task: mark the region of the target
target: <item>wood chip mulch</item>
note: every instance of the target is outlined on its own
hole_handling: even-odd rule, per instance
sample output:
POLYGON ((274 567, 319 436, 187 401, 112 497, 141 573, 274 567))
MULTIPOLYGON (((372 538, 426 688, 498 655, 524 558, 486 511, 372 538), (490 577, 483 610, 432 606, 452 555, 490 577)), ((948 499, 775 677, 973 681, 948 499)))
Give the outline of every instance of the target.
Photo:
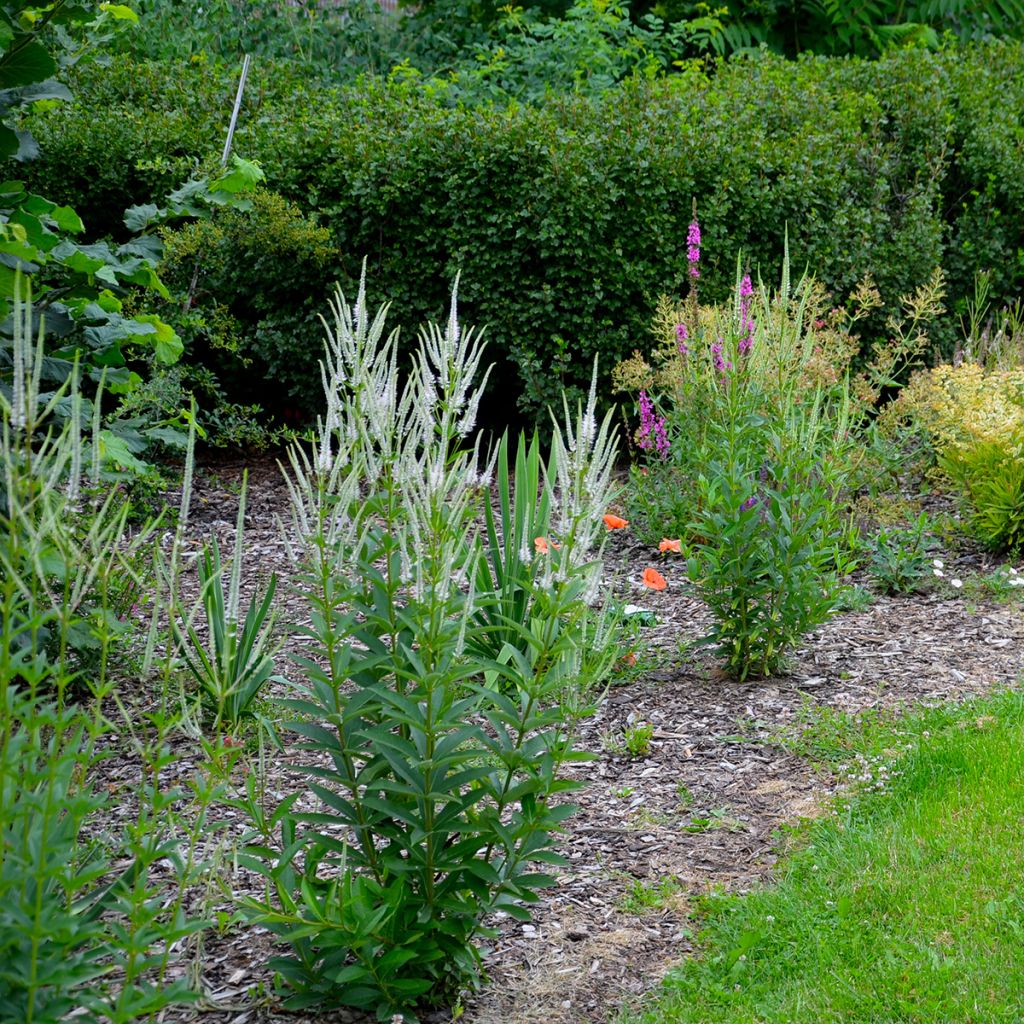
MULTIPOLYGON (((581 810, 569 821, 560 847, 570 863, 537 907, 531 925, 498 916, 499 937, 486 961, 490 984, 466 1002, 461 1024, 603 1024, 658 983, 668 969, 694 949, 687 900, 716 886, 740 892, 766 882, 784 844, 779 828, 824 813, 843 779, 790 752, 782 737, 794 738, 817 705, 852 714, 960 700, 1017 683, 1024 665, 1024 605, 968 601, 948 587, 923 595, 877 599, 867 610, 840 614, 805 638, 786 676, 738 684, 722 675, 709 655, 680 653, 706 630, 710 618, 685 578, 683 560, 670 561, 618 530, 607 547, 607 572, 618 599, 654 611, 658 623, 642 631, 641 663, 654 666, 611 688, 597 713, 583 725, 582 746, 597 757, 572 769, 588 785, 574 798, 581 810), (670 897, 648 912, 626 911, 623 904, 636 881, 667 884, 670 897), (620 748, 625 729, 646 722, 654 727, 647 755, 632 758, 620 748), (640 585, 641 572, 649 564, 658 567, 670 585, 658 594, 640 585)), ((265 961, 277 952, 267 936, 243 926, 206 936, 198 963, 207 998, 202 1007, 168 1012, 162 1020, 234 1024, 363 1022, 354 1014, 284 1014, 263 997, 272 982, 265 961)), ((250 465, 247 525, 247 589, 274 570, 286 579, 291 567, 273 515, 287 509, 287 495, 272 460, 250 465)), ((221 462, 199 474, 190 532, 196 546, 211 531, 232 540, 242 463, 221 462)), ((111 784, 130 792, 133 768, 127 755, 106 762, 111 784)), ((984 567, 982 555, 969 551, 944 555, 950 575, 984 567)), ((197 745, 183 737, 175 770, 185 778, 201 757, 197 745)), ((271 788, 283 794, 297 784, 284 763, 271 765, 271 788)), ((253 882, 238 874, 227 881, 236 892, 253 882)), ((435 1013, 424 1021, 450 1021, 451 1013, 435 1013)), ((213 906, 231 909, 222 897, 213 906)))

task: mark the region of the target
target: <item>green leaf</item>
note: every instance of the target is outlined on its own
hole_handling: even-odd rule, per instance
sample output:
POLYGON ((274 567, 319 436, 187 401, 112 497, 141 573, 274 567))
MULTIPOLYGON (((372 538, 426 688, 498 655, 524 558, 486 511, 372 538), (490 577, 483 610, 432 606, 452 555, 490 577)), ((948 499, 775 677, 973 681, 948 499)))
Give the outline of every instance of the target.
POLYGON ((74 233, 80 233, 85 230, 83 223, 77 214, 72 208, 65 206, 56 206, 51 210, 49 215, 57 227, 63 231, 74 233))
POLYGON ((142 474, 148 469, 147 465, 132 454, 126 441, 107 430, 102 430, 100 436, 100 457, 105 464, 112 463, 118 467, 142 474))
POLYGON ((55 79, 51 78, 44 81, 18 88, 0 90, 0 110, 6 110, 18 106, 25 106, 43 101, 69 101, 74 97, 67 86, 55 79))
POLYGON ((44 81, 55 75, 58 69, 57 64, 44 46, 37 42, 33 41, 8 51, 0 59, 0 88, 12 88, 44 81))
POLYGON ((163 217, 167 211, 151 203, 131 207, 126 210, 123 219, 125 225, 131 232, 141 232, 163 217))
POLYGON ((116 20, 128 21, 134 24, 138 24, 139 18, 135 11, 126 5, 109 3, 104 2, 100 4, 100 9, 116 20))
POLYGON ((165 365, 172 365, 181 357, 184 347, 180 338, 171 326, 167 324, 154 314, 141 314, 136 316, 136 321, 155 327, 156 331, 155 335, 147 335, 152 341, 155 357, 157 361, 165 365))
POLYGON ((265 175, 257 162, 246 160, 236 155, 232 155, 233 170, 212 182, 210 186, 210 192, 225 192, 233 195, 237 193, 249 190, 259 183, 265 180, 265 175))

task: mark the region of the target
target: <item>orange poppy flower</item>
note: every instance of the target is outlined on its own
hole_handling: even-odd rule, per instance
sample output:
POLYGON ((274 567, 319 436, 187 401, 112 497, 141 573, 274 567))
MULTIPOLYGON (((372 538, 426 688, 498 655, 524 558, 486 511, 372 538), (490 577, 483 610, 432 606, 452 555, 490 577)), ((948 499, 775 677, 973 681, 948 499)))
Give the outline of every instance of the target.
POLYGON ((540 554, 547 554, 549 551, 549 544, 546 538, 542 537, 538 537, 534 539, 535 551, 540 554))
POLYGON ((663 553, 670 552, 681 553, 681 541, 677 539, 674 540, 665 538, 661 540, 659 547, 659 551, 663 553))
POLYGON ((609 530, 626 528, 629 524, 628 521, 616 515, 608 513, 603 516, 603 521, 609 530))
POLYGON ((667 588, 667 583, 664 577, 654 568, 649 567, 644 570, 642 577, 643 584, 650 589, 659 591, 667 588))

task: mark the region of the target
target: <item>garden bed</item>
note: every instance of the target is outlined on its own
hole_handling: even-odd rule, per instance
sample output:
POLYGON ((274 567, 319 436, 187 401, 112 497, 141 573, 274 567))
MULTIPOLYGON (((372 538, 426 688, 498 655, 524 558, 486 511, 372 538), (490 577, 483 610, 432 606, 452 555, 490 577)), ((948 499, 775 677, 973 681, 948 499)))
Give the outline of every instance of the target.
MULTIPOLYGON (((740 684, 724 676, 705 653, 680 653, 680 646, 697 640, 710 620, 686 581, 683 561, 670 553, 665 561, 626 531, 615 531, 606 550, 607 575, 619 600, 654 611, 657 623, 641 630, 636 666, 623 666, 596 715, 584 723, 582 744, 596 759, 571 769, 587 783, 560 845, 570 864, 560 873, 558 886, 543 893, 530 925, 504 918, 494 922, 500 934, 486 963, 491 984, 468 1002, 461 1020, 478 1024, 601 1022, 613 1020, 620 1006, 653 987, 674 962, 694 949, 687 899, 718 887, 741 892, 768 878, 790 826, 825 812, 837 788, 856 781, 884 788, 887 764, 811 757, 832 712, 853 716, 966 699, 1018 681, 1024 621, 1019 604, 1001 604, 955 590, 938 579, 933 591, 912 597, 879 597, 865 610, 841 613, 806 637, 786 676, 740 684), (651 725, 647 749, 633 757, 623 748, 628 729, 651 725), (658 565, 669 585, 658 594, 638 582, 647 565, 658 565)), ((362 1021, 357 1014, 298 1015, 274 1012, 266 960, 277 953, 268 937, 244 926, 206 934, 197 964, 208 1000, 201 1009, 175 1010, 166 1020, 252 1021, 362 1021)), ((287 496, 276 466, 269 460, 250 465, 245 565, 261 578, 273 570, 287 581, 290 565, 274 515, 285 510, 287 496)), ((198 474, 190 529, 195 549, 210 532, 231 540, 243 464, 222 462, 198 474)), ((948 573, 969 579, 992 568, 984 555, 964 546, 944 555, 948 573)), ((270 768, 270 789, 281 796, 299 784, 281 757, 270 768)), ((131 788, 134 769, 129 759, 107 761, 110 784, 131 788)), ((241 872, 224 880, 237 895, 255 882, 241 872)), ((173 768, 186 778, 195 762, 184 755, 173 768)), ((218 909, 231 913, 230 902, 217 898, 218 909)), ((443 1012, 424 1020, 450 1020, 443 1012)))

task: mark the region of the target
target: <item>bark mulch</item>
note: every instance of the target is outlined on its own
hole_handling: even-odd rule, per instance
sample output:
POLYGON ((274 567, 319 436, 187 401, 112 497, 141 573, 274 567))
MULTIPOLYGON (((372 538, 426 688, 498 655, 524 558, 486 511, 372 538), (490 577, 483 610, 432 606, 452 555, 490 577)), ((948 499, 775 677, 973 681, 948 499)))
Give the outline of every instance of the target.
MULTIPOLYGON (((605 563, 617 597, 654 611, 658 623, 642 631, 641 667, 610 688, 597 713, 583 725, 582 744, 596 759, 572 769, 588 785, 574 797, 581 811, 568 822, 560 847, 570 863, 536 909, 531 925, 498 915, 499 936, 486 960, 490 981, 485 991, 469 999, 459 1020, 465 1024, 603 1024, 657 983, 670 967, 694 949, 687 900, 716 886, 741 892, 770 879, 772 867, 784 846, 783 827, 826 812, 832 795, 848 781, 791 751, 816 707, 856 714, 960 700, 1018 682, 1022 667, 1023 606, 966 600, 948 587, 913 597, 878 598, 867 610, 840 614, 805 638, 786 676, 738 684, 721 674, 709 654, 684 653, 709 625, 709 615, 685 579, 683 560, 666 561, 622 530, 611 536, 605 563), (649 751, 632 758, 620 748, 624 731, 638 722, 653 726, 649 751), (638 883, 662 886, 666 897, 644 913, 628 902, 638 883), (638 581, 646 565, 656 565, 670 583, 664 592, 649 592, 638 581)), ((362 1021, 358 1014, 297 1015, 278 1012, 254 994, 271 986, 266 961, 275 952, 267 936, 241 926, 207 938, 197 960, 208 999, 204 1007, 166 1014, 164 1020, 228 1023, 362 1021)), ((274 517, 287 509, 287 496, 275 465, 269 460, 249 466, 247 589, 274 570, 285 580, 292 569, 274 517)), ((190 533, 196 544, 211 530, 224 542, 232 540, 242 463, 222 462, 199 475, 190 533)), ((945 555, 950 576, 986 567, 980 553, 968 551, 945 555)), ((135 772, 127 758, 108 761, 110 784, 129 790, 135 772)), ((271 788, 282 795, 297 784, 283 761, 271 765, 271 788)), ((184 778, 199 759, 183 737, 177 770, 184 778)), ((237 892, 254 881, 236 874, 225 881, 237 892)), ((449 1021, 451 1014, 435 1014, 426 1020, 449 1021)))

